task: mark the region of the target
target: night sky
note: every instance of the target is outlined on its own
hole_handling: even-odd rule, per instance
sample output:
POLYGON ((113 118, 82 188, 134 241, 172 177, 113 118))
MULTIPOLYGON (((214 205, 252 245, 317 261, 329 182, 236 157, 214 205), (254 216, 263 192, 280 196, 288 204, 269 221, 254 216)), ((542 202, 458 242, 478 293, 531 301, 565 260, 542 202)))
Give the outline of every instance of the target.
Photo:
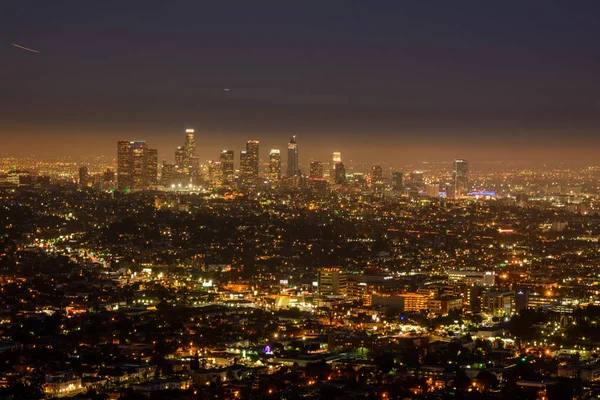
POLYGON ((182 143, 186 126, 196 128, 199 153, 203 159, 216 159, 219 148, 242 149, 246 139, 260 139, 264 159, 272 146, 284 149, 291 133, 297 134, 302 163, 310 158, 325 159, 330 151, 341 150, 347 159, 399 162, 464 157, 474 160, 596 160, 600 143, 600 1, 591 1, 311 1, 122 1, 50 1, 4 0, 0 2, 0 154, 116 154, 116 139, 144 139, 159 150, 160 158, 172 159, 172 149, 182 143), (35 53, 12 46, 12 42, 39 51, 35 53))

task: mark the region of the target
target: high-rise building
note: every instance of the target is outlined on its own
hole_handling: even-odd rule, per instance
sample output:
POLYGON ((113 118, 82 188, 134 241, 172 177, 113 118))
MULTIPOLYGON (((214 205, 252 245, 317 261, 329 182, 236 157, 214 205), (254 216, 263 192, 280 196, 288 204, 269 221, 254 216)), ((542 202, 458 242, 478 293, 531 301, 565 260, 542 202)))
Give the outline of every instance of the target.
POLYGON ((221 163, 222 177, 222 186, 229 186, 233 185, 235 176, 234 161, 234 150, 223 150, 221 152, 219 162, 221 163))
POLYGON ((323 164, 321 161, 312 161, 310 164, 310 173, 309 177, 315 179, 323 179, 324 175, 323 164))
POLYGON ((172 187, 173 184, 175 184, 176 164, 167 163, 164 159, 162 163, 161 176, 161 184, 166 187, 172 187))
POLYGON ((259 142, 255 140, 249 140, 246 145, 246 150, 242 150, 240 153, 240 169, 239 171, 240 185, 247 188, 258 185, 259 171, 259 142))
POLYGON ((371 183, 375 185, 379 185, 383 184, 383 174, 382 167, 380 166, 373 166, 371 169, 371 183))
POLYGON ((288 177, 299 175, 298 147, 296 141, 296 135, 292 136, 288 145, 287 174, 288 177))
POLYGON ((221 162, 217 161, 213 161, 209 163, 208 170, 209 187, 213 188, 220 188, 223 182, 223 166, 221 162))
POLYGON ((269 156, 269 181, 274 182, 281 180, 281 154, 279 149, 271 149, 269 156))
POLYGON ((346 294, 347 284, 346 274, 338 268, 322 268, 318 270, 318 276, 317 278, 319 294, 323 296, 337 296, 346 294))
POLYGON ((249 185, 249 182, 251 174, 251 168, 249 164, 250 163, 248 154, 247 150, 240 150, 240 157, 239 180, 239 184, 241 187, 245 187, 249 185))
POLYGON ((424 184, 424 175, 422 171, 414 171, 410 173, 410 180, 412 185, 414 185, 419 186, 424 184))
POLYGON ((186 138, 184 146, 184 148, 186 155, 187 159, 189 160, 195 156, 196 156, 196 151, 195 136, 194 138, 195 133, 194 129, 186 129, 186 138))
POLYGON ((467 160, 462 159, 456 159, 454 162, 454 194, 455 198, 459 198, 468 195, 468 175, 469 169, 467 160))
POLYGON ((147 181, 145 185, 154 186, 158 185, 158 153, 157 149, 147 149, 147 158, 146 162, 147 168, 146 173, 146 177, 147 181))
POLYGON ((185 145, 178 147, 175 151, 175 164, 182 172, 190 174, 190 176, 198 172, 199 168, 199 159, 196 154, 195 133, 194 129, 186 129, 185 145))
POLYGON ((332 152, 330 156, 329 171, 329 179, 331 183, 335 183, 335 168, 336 164, 341 162, 341 153, 339 152, 332 152))
POLYGON ((403 186, 403 176, 402 172, 392 172, 392 189, 396 191, 398 191, 402 190, 403 186))
POLYGON ((133 182, 133 187, 141 187, 147 185, 147 154, 148 148, 146 142, 141 140, 133 141, 130 145, 132 153, 133 165, 133 172, 132 176, 133 182))
POLYGON ((342 162, 338 162, 335 166, 334 177, 335 184, 344 184, 346 180, 346 172, 344 164, 342 162))
POLYGON ((157 184, 158 174, 158 157, 157 150, 148 148, 146 142, 141 140, 135 141, 118 141, 117 168, 118 190, 125 190, 153 185, 157 184))
POLYGON ((182 168, 186 167, 187 162, 186 159, 186 155, 185 151, 182 147, 178 147, 175 152, 175 163, 178 167, 182 168))
POLYGON ((257 185, 259 177, 259 141, 255 140, 249 140, 246 145, 246 149, 248 162, 248 181, 250 185, 257 185))
POLYGON ((118 189, 121 190, 131 189, 133 185, 133 156, 130 145, 130 141, 118 141, 117 158, 117 169, 118 189))
POLYGON ((88 168, 84 166, 83 166, 79 168, 79 186, 80 188, 84 188, 88 186, 89 182, 89 177, 88 168))

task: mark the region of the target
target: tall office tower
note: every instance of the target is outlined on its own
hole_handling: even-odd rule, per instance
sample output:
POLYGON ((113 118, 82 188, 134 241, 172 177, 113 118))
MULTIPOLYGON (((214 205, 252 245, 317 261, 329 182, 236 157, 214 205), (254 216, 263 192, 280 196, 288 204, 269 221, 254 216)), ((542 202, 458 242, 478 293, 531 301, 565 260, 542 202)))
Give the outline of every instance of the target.
POLYGON ((279 149, 271 149, 269 156, 269 180, 272 182, 278 182, 281 178, 281 154, 279 149))
POLYGON ((247 181, 249 185, 257 185, 259 180, 259 141, 255 140, 248 140, 246 146, 246 154, 248 161, 248 181, 247 181))
POLYGON ((194 129, 186 129, 186 133, 185 142, 183 146, 179 146, 175 151, 175 164, 184 172, 191 174, 198 172, 200 165, 199 159, 196 154, 195 133, 194 129))
POLYGON ((188 162, 186 153, 184 148, 182 147, 178 147, 175 152, 175 165, 176 165, 181 168, 187 168, 187 166, 188 162))
POLYGON ((344 164, 342 162, 338 162, 335 166, 335 171, 334 173, 335 179, 334 178, 335 184, 344 184, 346 180, 346 172, 344 164))
POLYGON ((469 169, 467 160, 462 159, 456 159, 454 162, 454 194, 455 198, 459 198, 468 195, 468 175, 469 169))
POLYGON ((402 172, 392 172, 392 189, 396 191, 398 191, 402 190, 403 186, 403 176, 402 172))
POLYGON ((235 176, 234 161, 234 150, 222 150, 220 155, 219 162, 221 163, 222 179, 222 186, 229 186, 233 185, 235 176))
POLYGON ((79 168, 79 188, 83 188, 87 187, 89 183, 89 179, 88 168, 84 166, 83 166, 79 168))
POLYGON ((323 296, 334 296, 345 295, 347 291, 347 284, 346 273, 337 268, 322 268, 318 270, 318 276, 317 278, 319 294, 323 296))
POLYGON ((162 163, 161 178, 161 184, 166 187, 170 187, 175 184, 176 178, 175 180, 176 172, 176 164, 167 163, 164 159, 162 163))
POLYGON ((217 161, 213 161, 209 163, 208 170, 209 186, 212 188, 220 188, 223 181, 223 166, 221 162, 217 161))
POLYGON ((241 150, 240 153, 240 161, 239 178, 239 182, 240 186, 244 188, 247 187, 252 186, 253 178, 253 170, 251 161, 251 157, 247 150, 241 150))
POLYGON ((156 149, 149 149, 145 141, 141 140, 135 141, 118 141, 117 168, 118 189, 123 190, 142 187, 156 184, 158 179, 158 155, 156 149))
POLYGON ((383 184, 383 174, 382 167, 380 166, 373 166, 371 169, 371 184, 378 185, 379 185, 383 184))
POLYGON ((186 155, 187 159, 189 160, 196 156, 196 147, 194 133, 194 129, 186 129, 186 138, 185 143, 183 148, 184 148, 186 155))
POLYGON ((323 163, 320 161, 312 161, 310 164, 310 173, 309 177, 315 179, 323 179, 324 175, 323 167, 323 163))
POLYGON ((335 168, 336 164, 341 162, 341 153, 339 152, 332 152, 330 156, 329 171, 329 179, 331 183, 335 183, 335 168))
POLYGON ((410 178, 411 182, 420 184, 424 183, 424 175, 422 171, 414 171, 410 173, 410 178))
POLYGON ((130 141, 118 141, 117 158, 117 174, 118 184, 117 186, 119 190, 131 189, 133 185, 133 155, 131 150, 130 141))
POLYGON ((147 180, 145 184, 150 186, 154 186, 158 185, 158 153, 157 149, 152 149, 148 148, 147 151, 147 158, 146 163, 147 167, 146 174, 146 178, 147 180))
POLYGON ((148 148, 145 141, 138 140, 130 143, 131 151, 132 151, 133 169, 132 177, 133 183, 133 187, 141 187, 147 185, 147 152, 148 148))
POLYGON ((292 136, 288 145, 287 174, 288 177, 299 175, 298 147, 296 141, 296 135, 292 136))

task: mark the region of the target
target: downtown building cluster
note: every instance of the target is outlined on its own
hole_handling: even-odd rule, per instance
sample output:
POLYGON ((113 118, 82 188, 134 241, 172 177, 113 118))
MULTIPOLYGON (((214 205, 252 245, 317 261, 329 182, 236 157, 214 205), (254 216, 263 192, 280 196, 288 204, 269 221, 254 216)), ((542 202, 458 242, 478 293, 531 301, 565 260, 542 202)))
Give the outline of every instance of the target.
MULTIPOLYGON (((117 189, 122 190, 141 190, 151 188, 161 188, 167 190, 196 190, 200 188, 212 190, 239 190, 244 191, 267 188, 274 189, 308 189, 322 192, 333 187, 346 187, 362 189, 370 189, 380 192, 390 189, 396 192, 416 196, 424 193, 433 197, 443 196, 461 198, 469 195, 469 163, 463 159, 455 159, 451 180, 443 182, 425 182, 423 172, 413 171, 405 179, 402 172, 392 171, 384 177, 384 171, 381 165, 372 166, 368 173, 349 171, 343 161, 339 151, 332 152, 327 164, 317 160, 309 162, 308 171, 302 171, 299 160, 299 148, 296 136, 292 136, 287 147, 287 162, 284 174, 281 149, 271 149, 268 156, 268 166, 261 172, 260 144, 259 140, 248 140, 244 150, 239 151, 238 166, 236 170, 235 150, 222 150, 218 159, 202 164, 196 155, 195 129, 187 129, 185 144, 175 150, 175 163, 170 163, 163 161, 160 169, 156 149, 148 149, 144 141, 119 141, 117 155, 117 189)), ((81 167, 79 181, 81 186, 88 186, 87 167, 81 167)))

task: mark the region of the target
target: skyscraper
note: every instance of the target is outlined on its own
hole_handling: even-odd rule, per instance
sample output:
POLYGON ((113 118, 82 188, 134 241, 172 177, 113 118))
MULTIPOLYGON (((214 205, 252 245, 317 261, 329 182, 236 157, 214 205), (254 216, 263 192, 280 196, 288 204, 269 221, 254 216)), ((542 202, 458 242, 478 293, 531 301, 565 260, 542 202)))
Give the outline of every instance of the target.
POLYGON ((153 186, 158 185, 158 153, 157 149, 152 149, 148 148, 147 151, 147 155, 146 166, 147 164, 146 178, 147 180, 146 185, 153 186))
POLYGON ((184 145, 177 148, 175 152, 175 164, 184 172, 189 174, 190 176, 198 172, 199 166, 199 159, 196 154, 195 133, 194 129, 186 129, 186 134, 185 141, 184 145))
POLYGON ((298 148, 296 141, 296 135, 292 136, 288 145, 287 175, 289 177, 291 177, 299 174, 298 148))
POLYGON ((175 165, 176 165, 181 168, 187 168, 187 156, 184 148, 180 147, 178 147, 175 152, 175 165))
POLYGON ((331 183, 335 183, 335 170, 336 164, 341 162, 341 153, 339 152, 332 152, 330 156, 329 171, 329 179, 331 183))
POLYGON ((196 154, 195 133, 194 129, 186 129, 186 138, 184 146, 185 153, 188 160, 191 160, 196 154))
POLYGON ((157 150, 148 148, 146 142, 141 140, 135 141, 118 141, 117 168, 118 190, 124 190, 151 185, 157 184, 158 160, 157 150))
POLYGON ((234 150, 222 150, 219 159, 221 165, 222 175, 222 186, 229 186, 233 185, 235 172, 234 165, 234 150))
POLYGON ((257 185, 259 177, 259 141, 255 140, 249 140, 246 145, 247 157, 248 157, 249 177, 249 182, 253 185, 257 185))
POLYGON ((371 183, 375 185, 379 185, 383 183, 383 174, 382 167, 380 166, 373 166, 371 169, 371 183))
POLYGON ((272 182, 278 182, 281 178, 281 154, 279 149, 271 149, 269 156, 269 180, 272 182))
POLYGON ((117 176, 118 184, 117 186, 119 190, 131 189, 133 185, 133 181, 132 177, 133 171, 133 156, 130 145, 130 141, 118 141, 117 158, 117 176))
POLYGON ((392 172, 392 189, 396 191, 398 191, 402 190, 403 186, 403 176, 402 172, 392 172))
POLYGON ((133 183, 133 187, 141 187, 147 185, 147 152, 148 148, 146 142, 141 140, 137 140, 130 143, 131 151, 132 151, 133 169, 132 177, 133 183))
POLYGON ((344 184, 346 180, 346 172, 344 164, 342 162, 338 162, 335 166, 335 170, 334 174, 335 178, 335 184, 344 184))
POLYGON ((221 162, 217 161, 213 161, 209 163, 208 170, 209 186, 212 188, 221 188, 223 181, 223 166, 221 162))
POLYGON ((310 172, 309 177, 315 179, 323 179, 324 175, 323 167, 323 163, 320 161, 312 161, 310 164, 310 172))
POLYGON ((240 185, 246 188, 258 185, 259 169, 259 142, 255 140, 249 140, 246 145, 246 150, 242 150, 240 153, 240 185))
POLYGON ((83 166, 79 168, 79 186, 80 188, 84 188, 88 186, 89 180, 88 168, 84 166, 83 166))
POLYGON ((413 185, 419 186, 424 184, 424 175, 422 171, 414 171, 410 173, 410 180, 413 185))
POLYGON ((454 162, 454 197, 459 198, 468 195, 468 175, 469 169, 467 160, 462 159, 456 159, 454 162))

